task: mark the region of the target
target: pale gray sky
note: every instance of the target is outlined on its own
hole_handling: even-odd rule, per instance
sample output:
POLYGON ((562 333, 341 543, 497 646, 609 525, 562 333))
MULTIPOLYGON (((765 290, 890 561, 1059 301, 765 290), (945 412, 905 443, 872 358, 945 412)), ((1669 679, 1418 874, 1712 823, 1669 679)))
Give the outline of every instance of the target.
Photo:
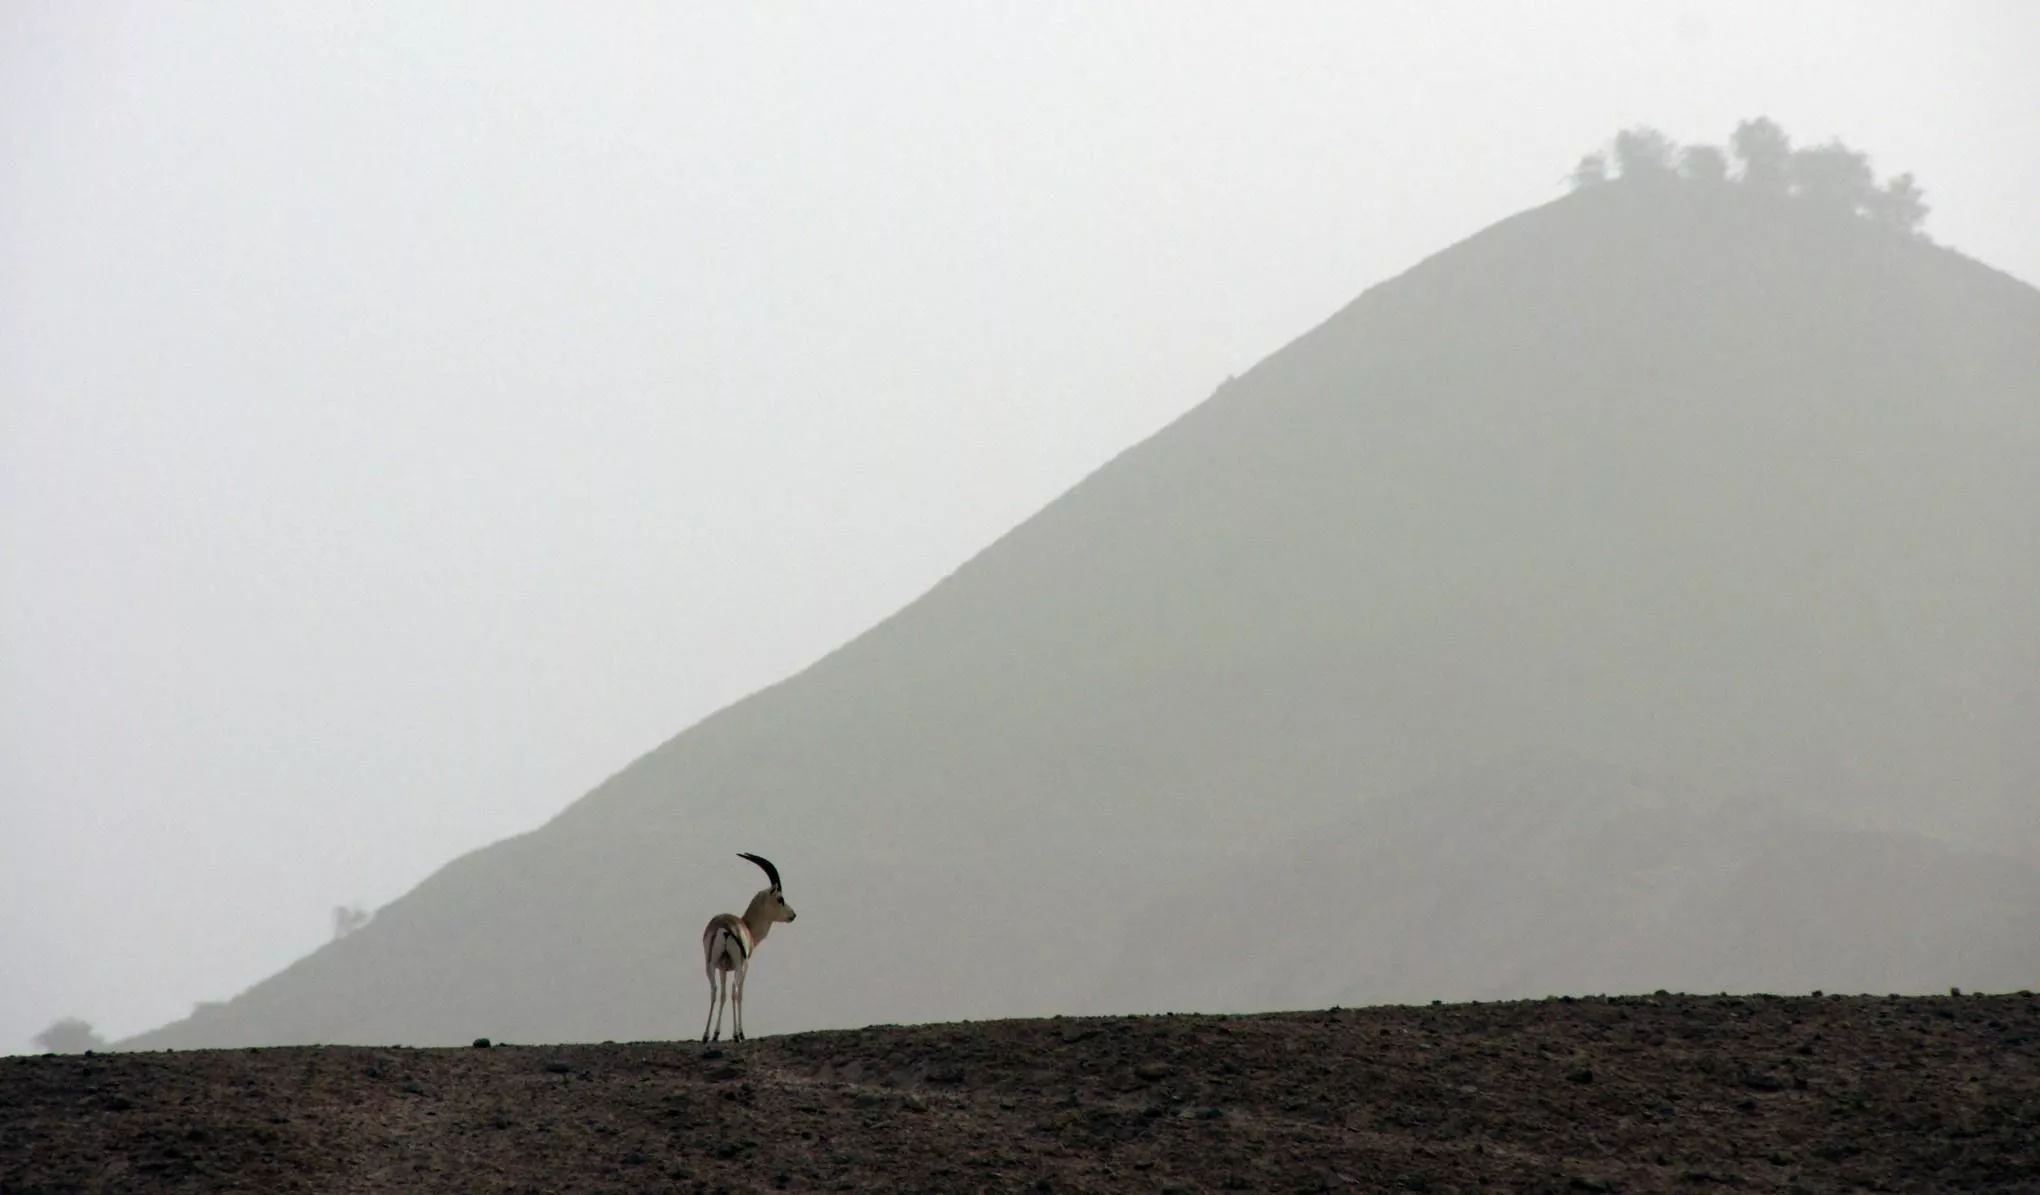
POLYGON ((2028 280, 2040 280, 2040 5, 2000 3, 1367 3, 1251 5, 109 4, 0 2, 0 970, 0 1051, 66 1014, 127 1035, 230 995, 323 942, 333 904, 384 905, 457 853, 535 826, 635 756, 725 703, 802 666, 900 605, 1080 477, 1373 284, 1494 220, 1557 195, 1570 164, 1625 124, 1650 123, 1683 140, 1722 140, 1739 117, 1769 113, 1803 142, 1837 134, 1928 188, 1935 237, 2028 280))

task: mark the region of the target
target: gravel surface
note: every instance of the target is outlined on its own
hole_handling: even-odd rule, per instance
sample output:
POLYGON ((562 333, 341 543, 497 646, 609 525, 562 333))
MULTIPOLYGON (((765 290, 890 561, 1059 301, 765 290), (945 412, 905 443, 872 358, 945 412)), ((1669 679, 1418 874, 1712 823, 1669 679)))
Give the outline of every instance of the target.
POLYGON ((917 1191, 2040 1191, 2040 1004, 2031 995, 1796 998, 1657 996, 1219 1016, 1054 1019, 819 1032, 733 1044, 645 1043, 416 1049, 325 1047, 0 1058, 0 1192, 145 1191, 267 1192, 868 1190, 917 1191))

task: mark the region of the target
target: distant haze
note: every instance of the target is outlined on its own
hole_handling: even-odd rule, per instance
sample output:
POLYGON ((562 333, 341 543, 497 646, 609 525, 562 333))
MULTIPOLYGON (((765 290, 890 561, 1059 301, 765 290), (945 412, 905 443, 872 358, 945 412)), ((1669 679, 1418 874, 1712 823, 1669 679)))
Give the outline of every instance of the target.
POLYGON ((142 1049, 341 1042, 640 1040, 690 1034, 702 989, 682 911, 727 906, 758 882, 725 845, 766 841, 806 915, 759 951, 746 1011, 778 1029, 1058 1013, 1277 1008, 1606 991, 2003 990, 2040 974, 2040 751, 2040 471, 2040 290, 1855 210, 1875 189, 1803 187, 1835 153, 1754 155, 1736 175, 1677 175, 1625 136, 1621 175, 1495 224, 1365 293, 1067 492, 904 609, 805 670, 673 736, 536 830, 458 857, 355 932, 221 1005, 124 1043, 142 1049))
MULTIPOLYGON (((1740 117, 1768 113, 1806 141, 1837 135, 1926 185, 1935 239, 2031 282, 2038 279, 2040 16, 2009 0, 1968 5, 1620 3, 1532 6, 1034 7, 997 14, 914 7, 210 6, 10 4, 0 18, 0 610, 0 1050, 69 1014, 122 1036, 227 997, 323 943, 335 904, 381 908, 460 853, 532 828, 673 732, 810 662, 893 611, 1076 481, 1378 282, 1497 219, 1555 196, 1573 160, 1632 122, 1718 142, 1740 117)), ((671 909, 681 942, 708 910, 671 909)))

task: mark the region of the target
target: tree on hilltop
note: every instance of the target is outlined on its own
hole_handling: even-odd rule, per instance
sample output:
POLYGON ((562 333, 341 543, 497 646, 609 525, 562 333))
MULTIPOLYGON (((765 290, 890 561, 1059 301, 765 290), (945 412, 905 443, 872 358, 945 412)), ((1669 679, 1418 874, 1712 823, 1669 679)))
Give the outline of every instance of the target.
POLYGON ((1606 183, 1609 179, 1607 155, 1599 150, 1583 156, 1568 176, 1568 184, 1573 191, 1606 183))
POLYGON ((1675 143, 1659 130, 1646 126, 1635 126, 1618 133, 1613 141, 1612 154, 1620 175, 1624 180, 1672 176, 1677 148, 1675 143))
POLYGON ((1868 157, 1836 138, 1794 151, 1790 137, 1774 120, 1761 116, 1740 121, 1730 137, 1728 149, 1706 143, 1682 147, 1659 130, 1639 124, 1618 132, 1608 147, 1585 154, 1566 178, 1574 192, 1618 178, 1626 181, 1664 179, 1711 187, 1734 183, 1751 192, 1799 201, 1835 214, 1863 218, 1883 229, 1924 239, 1922 224, 1930 209, 1912 173, 1898 174, 1879 187, 1868 157))
POLYGON ((1781 127, 1767 117, 1759 117, 1740 122, 1732 134, 1730 144, 1734 154, 1741 164, 1740 180, 1743 184, 1765 192, 1784 194, 1789 187, 1792 156, 1790 139, 1781 127))
POLYGON ((1883 188, 1871 191, 1864 205, 1864 213, 1872 223, 1898 233, 1924 238, 1925 234, 1921 226, 1930 209, 1911 172, 1904 172, 1889 179, 1883 188))
POLYGON ((1684 179, 1707 184, 1717 184, 1726 182, 1728 177, 1728 157, 1720 147, 1709 145, 1693 145, 1685 148, 1679 155, 1679 173, 1684 179))
POLYGON ((49 1053, 74 1054, 106 1049, 106 1042, 98 1036, 89 1022, 75 1017, 67 1017, 57 1021, 31 1039, 33 1043, 49 1053))
POLYGON ((1837 138, 1821 144, 1794 152, 1790 160, 1789 171, 1792 194, 1831 211, 1857 213, 1869 205, 1875 188, 1875 177, 1867 156, 1850 148, 1837 138))
POLYGON ((336 941, 349 935, 366 925, 371 919, 371 914, 361 908, 352 906, 335 906, 333 910, 333 923, 332 938, 336 941))

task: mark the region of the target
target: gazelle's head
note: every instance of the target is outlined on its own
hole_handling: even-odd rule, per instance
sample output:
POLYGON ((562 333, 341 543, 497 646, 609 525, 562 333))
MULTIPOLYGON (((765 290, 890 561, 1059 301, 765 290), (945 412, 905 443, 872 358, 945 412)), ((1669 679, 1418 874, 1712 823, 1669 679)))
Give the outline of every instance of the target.
POLYGON ((778 870, 769 860, 754 854, 740 852, 740 857, 747 859, 760 867, 766 873, 771 886, 755 895, 747 912, 747 916, 753 912, 764 912, 771 922, 792 922, 796 916, 795 910, 785 900, 778 870))

